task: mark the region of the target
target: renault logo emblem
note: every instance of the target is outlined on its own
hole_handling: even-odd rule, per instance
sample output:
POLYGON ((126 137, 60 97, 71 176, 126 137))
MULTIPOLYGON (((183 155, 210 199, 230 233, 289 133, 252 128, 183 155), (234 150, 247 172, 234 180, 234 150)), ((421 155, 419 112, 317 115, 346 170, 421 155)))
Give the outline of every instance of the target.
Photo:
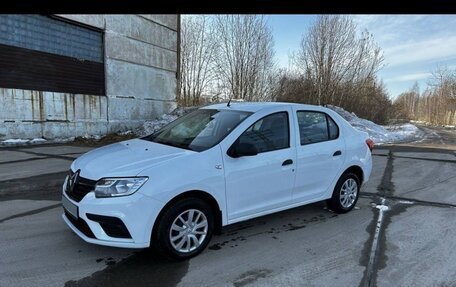
POLYGON ((74 187, 77 182, 79 176, 80 170, 79 168, 68 180, 68 189, 69 191, 73 191, 74 187))

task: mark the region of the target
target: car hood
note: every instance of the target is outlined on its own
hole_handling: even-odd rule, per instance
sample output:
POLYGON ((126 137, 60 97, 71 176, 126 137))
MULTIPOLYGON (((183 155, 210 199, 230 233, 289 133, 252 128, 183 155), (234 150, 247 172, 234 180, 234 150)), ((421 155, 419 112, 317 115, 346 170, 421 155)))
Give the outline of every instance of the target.
POLYGON ((76 159, 71 166, 73 171, 80 169, 80 176, 88 179, 97 180, 104 177, 117 177, 136 176, 143 170, 152 166, 166 162, 177 157, 181 157, 196 153, 192 151, 165 145, 139 139, 134 139, 108 145, 91 151, 76 159))

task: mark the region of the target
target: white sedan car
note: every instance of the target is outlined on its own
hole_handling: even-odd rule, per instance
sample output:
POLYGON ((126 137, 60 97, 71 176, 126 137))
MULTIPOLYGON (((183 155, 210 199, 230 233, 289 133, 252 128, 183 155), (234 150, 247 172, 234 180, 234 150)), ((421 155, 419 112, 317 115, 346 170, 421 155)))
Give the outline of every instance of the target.
POLYGON ((371 151, 374 145, 366 133, 357 130, 332 110, 319 106, 285 103, 231 103, 206 106, 179 118, 153 134, 145 137, 112 144, 91 151, 74 160, 63 187, 62 201, 64 209, 63 219, 74 232, 87 242, 115 247, 138 248, 151 247, 175 259, 185 259, 197 255, 208 245, 212 235, 226 225, 315 202, 325 200, 333 211, 343 213, 350 211, 356 205, 361 185, 368 180, 372 169, 371 151))

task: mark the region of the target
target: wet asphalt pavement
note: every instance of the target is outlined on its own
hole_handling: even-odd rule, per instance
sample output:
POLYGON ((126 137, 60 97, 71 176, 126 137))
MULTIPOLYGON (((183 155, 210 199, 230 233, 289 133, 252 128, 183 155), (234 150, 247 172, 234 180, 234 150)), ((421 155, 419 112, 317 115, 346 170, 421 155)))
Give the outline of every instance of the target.
POLYGON ((327 210, 323 202, 305 206, 225 227, 221 235, 214 236, 207 250, 194 259, 182 262, 169 262, 144 250, 118 249, 87 244, 74 234, 61 220, 60 186, 72 160, 92 148, 66 145, 0 148, 0 286, 201 286, 456 286, 456 131, 421 127, 427 136, 419 142, 390 146, 380 146, 374 150, 374 165, 370 181, 364 186, 356 209, 347 214, 338 215, 327 210))

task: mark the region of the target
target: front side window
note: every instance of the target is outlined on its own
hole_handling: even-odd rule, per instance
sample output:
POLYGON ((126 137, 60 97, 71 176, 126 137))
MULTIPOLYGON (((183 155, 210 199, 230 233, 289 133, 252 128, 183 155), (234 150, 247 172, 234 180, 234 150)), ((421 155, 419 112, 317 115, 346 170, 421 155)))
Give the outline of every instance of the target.
POLYGON ((151 135, 147 136, 141 139, 195 151, 204 151, 219 143, 224 138, 239 124, 248 117, 252 113, 241 111, 206 109, 199 109, 174 121, 151 135))
POLYGON ((308 111, 298 111, 297 113, 301 145, 309 144, 314 143, 331 140, 338 138, 339 134, 339 130, 336 124, 329 116, 324 113, 320 112, 308 111))
POLYGON ((249 127, 238 139, 239 143, 249 143, 254 145, 259 153, 282 149, 289 147, 289 129, 288 112, 280 112, 278 113, 274 113, 259 120, 249 127))

